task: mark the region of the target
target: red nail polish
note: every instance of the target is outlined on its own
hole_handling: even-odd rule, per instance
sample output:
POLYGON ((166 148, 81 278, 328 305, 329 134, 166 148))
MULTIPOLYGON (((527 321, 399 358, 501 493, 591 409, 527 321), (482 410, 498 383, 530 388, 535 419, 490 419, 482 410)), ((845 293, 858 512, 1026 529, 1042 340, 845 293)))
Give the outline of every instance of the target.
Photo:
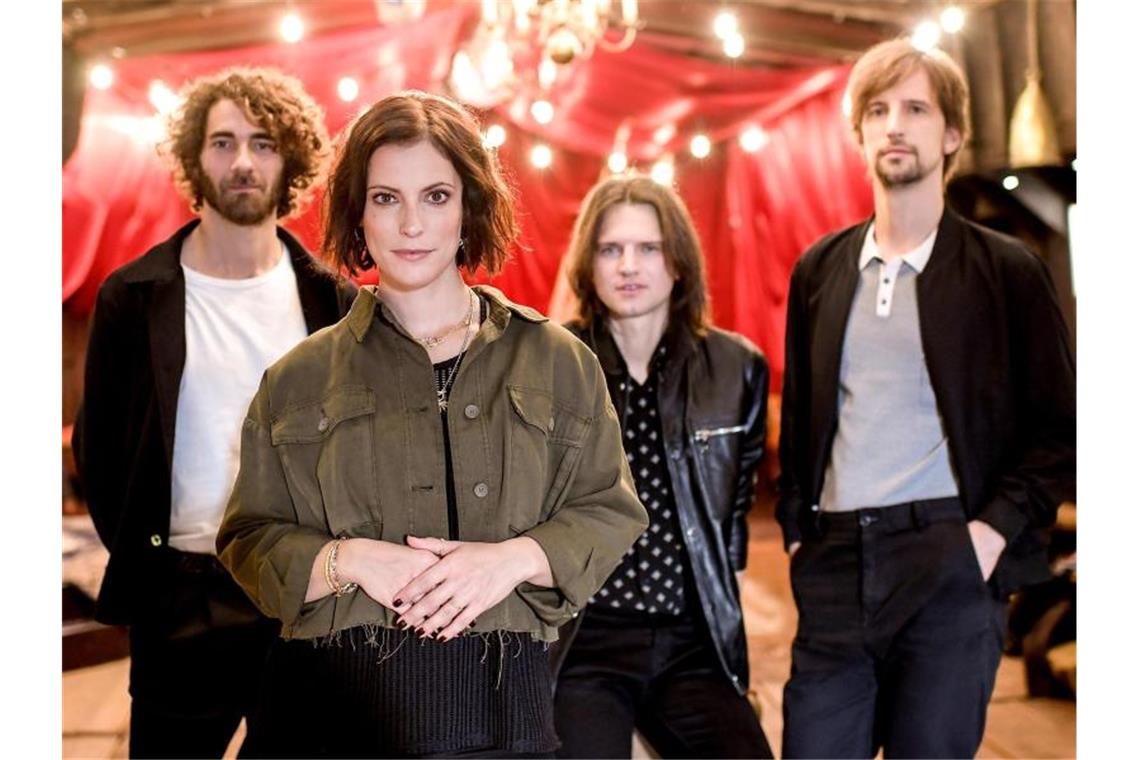
POLYGON ((399 599, 395 599, 394 602, 394 606, 399 607, 404 605, 403 601, 399 599))

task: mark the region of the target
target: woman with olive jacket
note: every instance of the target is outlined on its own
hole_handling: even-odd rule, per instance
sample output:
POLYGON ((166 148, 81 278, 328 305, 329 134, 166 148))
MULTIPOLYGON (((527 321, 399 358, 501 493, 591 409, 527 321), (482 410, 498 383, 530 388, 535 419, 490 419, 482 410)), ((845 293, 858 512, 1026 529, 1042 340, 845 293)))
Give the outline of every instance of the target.
POLYGON ((467 287, 458 268, 497 270, 515 233, 507 191, 491 152, 483 148, 477 122, 452 101, 412 91, 383 99, 354 122, 329 184, 326 246, 350 272, 378 266, 380 286, 362 288, 346 319, 304 341, 267 371, 244 424, 239 478, 218 537, 219 557, 262 611, 283 621, 261 707, 266 735, 255 744, 278 756, 549 756, 556 747, 546 649, 560 627, 583 607, 647 523, 621 450, 620 431, 601 370, 586 347, 534 310, 512 303, 493 287, 467 287))

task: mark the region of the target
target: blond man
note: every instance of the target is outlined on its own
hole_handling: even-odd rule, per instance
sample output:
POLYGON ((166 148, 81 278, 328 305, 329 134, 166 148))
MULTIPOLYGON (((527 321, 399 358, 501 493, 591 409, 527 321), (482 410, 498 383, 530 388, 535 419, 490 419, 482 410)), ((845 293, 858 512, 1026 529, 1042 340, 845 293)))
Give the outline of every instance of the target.
POLYGON ((791 677, 784 691, 784 757, 914 757, 967 757, 979 747, 1004 637, 1006 597, 1017 588, 1048 577, 1043 534, 1055 519, 1056 509, 1075 489, 1075 367, 1050 278, 1042 261, 1018 242, 964 220, 944 204, 944 183, 968 135, 967 87, 960 68, 941 51, 921 52, 902 39, 874 46, 854 65, 849 85, 852 130, 867 162, 874 191, 875 216, 817 242, 799 261, 790 282, 780 448, 781 472, 777 513, 791 558, 792 587, 799 614, 791 677))

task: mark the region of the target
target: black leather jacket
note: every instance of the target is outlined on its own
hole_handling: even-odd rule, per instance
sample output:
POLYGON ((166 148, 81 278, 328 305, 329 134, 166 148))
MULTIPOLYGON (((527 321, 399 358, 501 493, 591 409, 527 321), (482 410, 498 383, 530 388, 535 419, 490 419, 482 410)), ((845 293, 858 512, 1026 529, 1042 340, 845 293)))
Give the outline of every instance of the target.
MULTIPOLYGON (((748 531, 746 517, 753 501, 754 477, 765 448, 769 372, 764 355, 743 336, 714 328, 698 339, 684 329, 668 332, 666 364, 658 376, 658 403, 668 467, 684 541, 698 593, 701 610, 710 631, 725 674, 742 695, 749 682, 747 649, 735 572, 744 568, 747 558, 748 531)), ((604 323, 585 327, 574 324, 566 326, 595 352, 606 375, 608 388, 623 428, 630 386, 625 362, 604 323)), ((559 641, 552 649, 552 663, 557 675, 582 620, 581 614, 561 629, 559 641)))

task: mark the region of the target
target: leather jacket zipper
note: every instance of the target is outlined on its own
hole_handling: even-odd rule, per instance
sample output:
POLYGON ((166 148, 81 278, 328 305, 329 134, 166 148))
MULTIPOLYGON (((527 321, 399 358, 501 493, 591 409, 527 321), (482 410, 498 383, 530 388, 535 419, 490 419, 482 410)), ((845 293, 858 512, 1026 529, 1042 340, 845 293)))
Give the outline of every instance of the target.
POLYGON ((699 429, 693 432, 692 437, 693 441, 700 444, 707 445, 710 438, 718 436, 744 432, 746 429, 746 425, 737 425, 728 427, 712 428, 699 429))

